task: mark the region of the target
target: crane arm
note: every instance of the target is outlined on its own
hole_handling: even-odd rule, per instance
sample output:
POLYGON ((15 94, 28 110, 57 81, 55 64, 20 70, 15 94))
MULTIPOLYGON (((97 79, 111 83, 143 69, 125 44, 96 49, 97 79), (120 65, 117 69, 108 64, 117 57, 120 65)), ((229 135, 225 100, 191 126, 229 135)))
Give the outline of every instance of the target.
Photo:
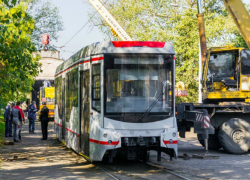
POLYGON ((226 7, 229 12, 233 18, 233 19, 241 33, 243 37, 249 48, 250 48, 250 16, 247 10, 241 0, 223 0, 226 7))
POLYGON ((117 34, 121 39, 123 41, 133 41, 132 39, 120 25, 111 14, 99 0, 89 0, 90 3, 103 18, 107 23, 110 27, 111 30, 113 34, 117 34))

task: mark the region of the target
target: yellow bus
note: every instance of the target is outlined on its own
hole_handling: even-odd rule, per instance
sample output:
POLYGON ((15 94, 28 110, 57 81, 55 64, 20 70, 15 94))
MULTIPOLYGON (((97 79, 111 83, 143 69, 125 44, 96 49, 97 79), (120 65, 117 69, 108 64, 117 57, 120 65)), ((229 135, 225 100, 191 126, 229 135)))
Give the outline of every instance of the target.
POLYGON ((46 106, 48 107, 49 111, 49 119, 54 121, 54 117, 55 101, 55 88, 53 87, 41 87, 40 90, 40 101, 39 114, 40 116, 40 112, 43 106, 42 107, 42 102, 46 102, 46 106))

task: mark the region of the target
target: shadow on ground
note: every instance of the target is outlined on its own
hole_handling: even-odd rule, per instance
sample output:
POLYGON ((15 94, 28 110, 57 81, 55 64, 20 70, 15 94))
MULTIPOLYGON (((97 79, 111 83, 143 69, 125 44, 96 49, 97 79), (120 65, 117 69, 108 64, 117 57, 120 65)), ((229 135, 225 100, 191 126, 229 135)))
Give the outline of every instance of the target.
POLYGON ((110 177, 96 167, 91 164, 81 157, 75 154, 72 150, 68 149, 64 146, 58 141, 53 133, 53 122, 50 123, 49 137, 47 141, 42 141, 41 138, 40 122, 36 122, 36 134, 28 134, 28 126, 29 125, 25 124, 22 129, 22 142, 12 145, 4 146, 0 151, 0 157, 4 160, 0 165, 1 166, 0 173, 0 179, 12 180, 21 179, 110 179, 110 177), (14 156, 19 157, 15 160, 13 160, 14 156))

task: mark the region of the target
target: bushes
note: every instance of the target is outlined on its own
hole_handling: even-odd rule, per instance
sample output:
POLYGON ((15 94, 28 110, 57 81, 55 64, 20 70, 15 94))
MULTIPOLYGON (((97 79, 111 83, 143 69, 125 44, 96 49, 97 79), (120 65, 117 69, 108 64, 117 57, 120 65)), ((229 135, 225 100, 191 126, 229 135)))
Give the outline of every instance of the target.
POLYGON ((4 141, 4 135, 5 127, 4 116, 2 115, 0 115, 0 147, 3 145, 4 141))

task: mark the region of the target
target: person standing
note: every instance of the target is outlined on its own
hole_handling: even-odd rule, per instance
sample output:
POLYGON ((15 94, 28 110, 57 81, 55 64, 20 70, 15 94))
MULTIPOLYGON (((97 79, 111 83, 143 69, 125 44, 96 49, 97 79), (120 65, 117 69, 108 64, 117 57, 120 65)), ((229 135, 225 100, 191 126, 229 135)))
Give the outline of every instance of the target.
POLYGON ((23 111, 26 118, 27 116, 27 107, 28 107, 26 103, 26 102, 25 100, 22 104, 21 108, 23 111))
POLYGON ((42 103, 43 107, 41 110, 40 116, 39 118, 41 122, 42 136, 44 137, 40 140, 47 140, 48 133, 47 130, 49 120, 48 116, 49 110, 46 106, 46 102, 44 102, 42 103))
POLYGON ((14 132, 13 139, 14 137, 14 142, 19 142, 20 135, 20 131, 23 118, 24 119, 22 111, 19 106, 20 106, 21 102, 20 104, 20 100, 19 102, 18 100, 15 107, 13 107, 11 115, 12 123, 13 121, 14 132))
POLYGON ((36 113, 37 109, 36 108, 36 103, 34 100, 32 103, 28 108, 28 112, 29 126, 29 134, 35 134, 35 127, 36 113))
POLYGON ((5 129, 5 137, 13 137, 12 134, 12 129, 11 114, 13 106, 13 105, 14 104, 10 103, 9 104, 6 108, 4 113, 5 129))

